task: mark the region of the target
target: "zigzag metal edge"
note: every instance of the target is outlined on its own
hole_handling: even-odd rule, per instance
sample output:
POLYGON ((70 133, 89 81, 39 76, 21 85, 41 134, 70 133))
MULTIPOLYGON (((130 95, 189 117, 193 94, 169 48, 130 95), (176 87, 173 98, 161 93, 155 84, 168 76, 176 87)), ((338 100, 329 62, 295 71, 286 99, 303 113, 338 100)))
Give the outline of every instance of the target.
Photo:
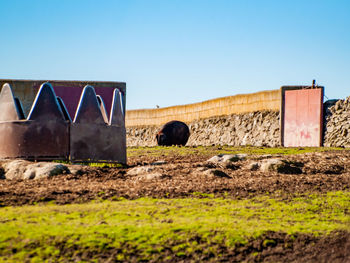
MULTIPOLYGON (((42 84, 36 96, 27 119, 19 120, 18 108, 21 104, 13 95, 11 88, 8 84, 1 92, 0 96, 5 102, 9 101, 12 114, 11 120, 0 121, 0 141, 2 145, 8 144, 8 147, 0 147, 0 158, 20 158, 40 160, 59 159, 69 159, 73 162, 77 160, 81 161, 110 162, 126 163, 126 139, 122 100, 122 96, 118 89, 114 90, 113 100, 111 108, 110 120, 108 121, 105 107, 102 98, 98 98, 93 87, 87 85, 83 90, 79 104, 73 123, 62 99, 56 96, 53 87, 47 82, 42 84), (84 144, 89 147, 85 154, 79 147, 84 144), (72 140, 81 144, 76 146, 72 144, 72 140)), ((2 102, 0 108, 7 106, 2 102)))
POLYGON ((11 85, 7 83, 5 83, 2 88, 1 92, 0 93, 0 121, 12 121, 24 119, 24 116, 20 101, 16 98, 14 96, 12 90, 11 85))
POLYGON ((86 86, 85 86, 82 92, 79 103, 77 108, 73 122, 74 123, 82 123, 105 124, 105 122, 98 101, 97 96, 93 87, 88 85, 86 86))
POLYGON ((109 124, 121 127, 125 127, 125 117, 123 103, 123 96, 121 92, 117 89, 115 89, 113 93, 113 97, 111 109, 110 116, 109 124))
POLYGON ((102 97, 100 95, 96 95, 99 105, 101 113, 102 113, 104 121, 106 122, 104 123, 108 123, 107 111, 106 110, 105 104, 102 97))
POLYGON ((42 84, 37 94, 31 109, 28 115, 27 120, 36 120, 42 118, 48 117, 54 119, 65 121, 65 118, 52 86, 50 83, 47 82, 42 84))

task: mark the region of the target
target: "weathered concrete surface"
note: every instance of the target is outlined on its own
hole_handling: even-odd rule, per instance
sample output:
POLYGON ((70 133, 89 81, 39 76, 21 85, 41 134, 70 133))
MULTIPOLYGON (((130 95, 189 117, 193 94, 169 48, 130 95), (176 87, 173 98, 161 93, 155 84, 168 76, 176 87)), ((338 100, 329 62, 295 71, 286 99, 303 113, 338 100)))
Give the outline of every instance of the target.
MULTIPOLYGON (((202 145, 206 146, 214 144, 217 145, 226 145, 239 146, 243 145, 262 146, 271 146, 269 147, 279 146, 280 142, 279 112, 275 111, 264 111, 241 114, 234 114, 225 116, 213 117, 199 120, 188 123, 191 134, 187 146, 197 146, 202 145)), ((127 127, 127 146, 156 146, 156 141, 155 137, 160 127, 156 126, 138 126, 134 127, 127 127)))
MULTIPOLYGON (((249 145, 254 146, 266 146, 273 147, 280 146, 280 117, 278 111, 263 111, 241 114, 235 114, 224 116, 213 117, 199 120, 188 123, 191 134, 187 145, 190 146, 226 145, 239 146, 249 145)), ((324 114, 324 146, 329 147, 350 147, 350 96, 344 100, 325 101, 324 114)), ((156 146, 155 136, 159 129, 159 126, 136 126, 134 127, 127 127, 127 146, 156 146)))

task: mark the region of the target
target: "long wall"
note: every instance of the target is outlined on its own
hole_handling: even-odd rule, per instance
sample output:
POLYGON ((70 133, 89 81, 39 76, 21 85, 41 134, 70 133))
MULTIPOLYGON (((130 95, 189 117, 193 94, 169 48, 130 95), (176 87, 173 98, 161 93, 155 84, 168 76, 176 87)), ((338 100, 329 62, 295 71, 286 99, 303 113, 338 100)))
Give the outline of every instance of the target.
POLYGON ((272 90, 268 91, 264 91, 250 94, 246 94, 224 97, 191 104, 155 109, 130 110, 126 112, 126 127, 161 125, 171 120, 179 120, 188 123, 197 120, 208 118, 215 116, 219 116, 235 114, 240 114, 250 112, 262 111, 266 110, 277 111, 280 109, 281 94, 281 90, 272 90))
MULTIPOLYGON (((281 95, 280 90, 274 90, 251 94, 226 97, 189 105, 178 106, 161 109, 128 111, 126 117, 127 146, 156 146, 155 135, 160 128, 162 124, 170 120, 178 119, 186 122, 190 128, 191 134, 187 146, 208 145, 225 145, 240 146, 244 145, 261 146, 269 146, 271 147, 280 146, 280 101, 281 95)), ((350 147, 350 96, 344 100, 330 100, 324 103, 324 146, 343 147, 350 147)))
POLYGON ((155 136, 161 125, 171 120, 178 120, 186 122, 191 130, 191 135, 187 144, 191 146, 216 144, 219 145, 229 145, 278 146, 280 141, 279 108, 280 110, 281 96, 280 90, 272 90, 255 93, 239 95, 220 98, 192 104, 156 109, 138 110, 126 111, 126 118, 127 146, 156 146, 155 136))
MULTIPOLYGON (((205 146, 214 145, 223 145, 242 146, 246 145, 257 146, 264 146, 275 147, 280 145, 280 136, 279 111, 256 111, 254 112, 219 116, 196 120, 187 123, 190 129, 191 134, 187 146, 196 146, 200 145, 205 146)), ((126 127, 127 137, 127 146, 156 146, 156 142, 155 135, 160 127, 155 125, 151 126, 144 126, 126 127)))

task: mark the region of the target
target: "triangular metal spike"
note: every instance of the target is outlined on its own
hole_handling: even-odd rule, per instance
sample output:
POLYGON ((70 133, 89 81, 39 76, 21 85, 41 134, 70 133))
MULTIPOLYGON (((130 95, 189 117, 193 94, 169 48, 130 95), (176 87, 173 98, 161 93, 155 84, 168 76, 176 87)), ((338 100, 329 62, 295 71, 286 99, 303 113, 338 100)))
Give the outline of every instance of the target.
POLYGON ((113 95, 112 105, 110 115, 110 120, 109 124, 112 125, 121 127, 125 126, 125 117, 123 107, 123 102, 122 93, 117 89, 115 89, 113 95))
POLYGON ((70 122, 71 123, 72 121, 67 109, 62 99, 63 98, 61 98, 57 96, 58 97, 56 97, 61 109, 61 111, 62 111, 66 121, 70 122))
POLYGON ((26 119, 24 114, 22 105, 20 101, 17 97, 14 97, 14 100, 16 105, 16 109, 20 120, 26 119))
POLYGON ((97 95, 97 99, 100 107, 101 112, 103 116, 103 118, 106 124, 107 122, 108 124, 108 120, 106 108, 103 100, 101 96, 99 95, 97 95))
POLYGON ((101 124, 105 124, 100 108, 96 95, 94 88, 92 86, 86 85, 88 86, 85 86, 81 95, 77 110, 75 115, 74 122, 75 123, 88 123, 101 124))
POLYGON ((30 120, 34 120, 42 118, 47 118, 50 120, 57 119, 61 120, 65 120, 63 113, 61 110, 54 91, 50 83, 47 82, 42 84, 37 94, 29 114, 27 119, 30 120))
POLYGON ((18 107, 21 107, 21 105, 18 100, 18 102, 17 102, 13 95, 13 93, 10 84, 6 83, 5 83, 2 88, 0 95, 0 121, 12 121, 19 120, 24 118, 22 109, 18 107))

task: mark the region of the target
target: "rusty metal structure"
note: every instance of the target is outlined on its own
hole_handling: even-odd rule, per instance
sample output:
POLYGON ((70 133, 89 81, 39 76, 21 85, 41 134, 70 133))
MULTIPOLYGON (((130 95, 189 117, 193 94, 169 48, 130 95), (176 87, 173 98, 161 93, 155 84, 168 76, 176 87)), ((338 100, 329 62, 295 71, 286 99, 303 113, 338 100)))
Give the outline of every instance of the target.
MULTIPOLYGON (((114 88, 110 110, 106 108, 103 98, 96 94, 93 86, 87 84, 83 89, 74 116, 67 110, 64 99, 57 97, 54 88, 49 82, 44 82, 39 89, 27 115, 23 108, 20 99, 14 96, 11 84, 7 83, 3 84, 0 94, 0 159, 19 158, 34 160, 69 160, 73 162, 109 162, 126 163, 126 142, 125 119, 125 97, 122 90, 114 88)), ((69 93, 64 95, 69 98, 69 93)), ((72 113, 72 105, 69 105, 71 110, 72 113)))

